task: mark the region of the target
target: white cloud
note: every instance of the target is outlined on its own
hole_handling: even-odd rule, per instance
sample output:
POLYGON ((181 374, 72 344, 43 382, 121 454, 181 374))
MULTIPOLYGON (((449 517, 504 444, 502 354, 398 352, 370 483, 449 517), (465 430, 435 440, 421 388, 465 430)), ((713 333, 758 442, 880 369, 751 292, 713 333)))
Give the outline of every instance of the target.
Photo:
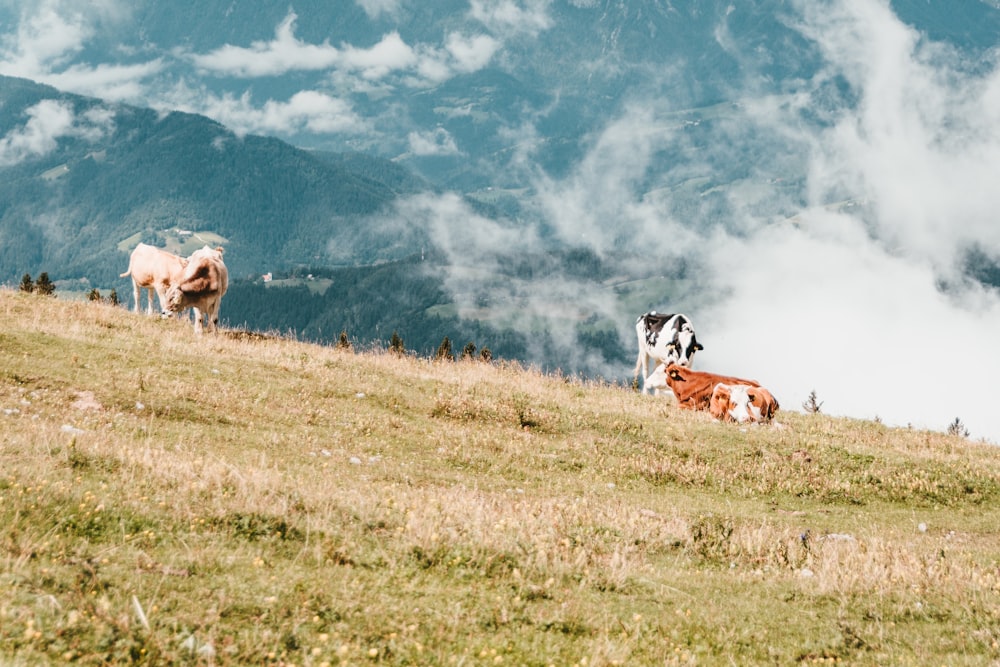
POLYGON ((91 64, 74 62, 99 29, 122 21, 129 13, 127 5, 109 0, 102 2, 74 2, 70 0, 46 0, 40 3, 25 5, 15 31, 0 36, 0 74, 26 78, 48 84, 63 90, 113 100, 138 100, 146 93, 146 81, 164 69, 161 59, 131 64, 91 64))
POLYGON ((221 123, 240 135, 251 133, 271 133, 285 135, 293 135, 303 132, 326 134, 340 133, 355 134, 370 131, 369 122, 356 114, 347 101, 316 91, 302 91, 295 94, 287 102, 268 100, 261 106, 255 106, 249 91, 238 96, 229 95, 217 96, 201 89, 192 89, 180 83, 168 94, 162 106, 164 110, 174 109, 204 115, 221 123))
POLYGON ((443 128, 437 128, 427 132, 411 132, 408 136, 408 141, 411 153, 420 156, 429 156, 456 155, 460 152, 453 137, 443 128))
MULTIPOLYGON (((175 109, 208 115, 240 132, 267 132, 288 136, 305 133, 328 134, 355 134, 370 130, 373 123, 359 117, 347 100, 353 95, 366 94, 379 98, 389 95, 396 86, 426 87, 486 66, 501 45, 494 37, 479 34, 448 33, 442 45, 426 44, 408 45, 396 31, 388 32, 372 46, 310 44, 295 37, 297 15, 291 10, 275 28, 273 39, 251 43, 248 47, 228 44, 202 55, 177 46, 148 60, 87 63, 79 58, 94 41, 107 40, 110 28, 121 25, 131 12, 129 3, 112 0, 44 0, 24 8, 12 33, 0 34, 0 73, 34 80, 70 92, 161 109, 175 109), (309 71, 326 73, 328 85, 343 95, 307 88, 285 100, 267 99, 255 102, 251 90, 221 94, 177 76, 177 65, 185 61, 193 64, 199 74, 249 79, 309 71)), ((398 11, 401 2, 364 2, 364 9, 372 16, 398 11)), ((439 142, 435 150, 442 152, 454 149, 447 140, 439 142)), ((415 146, 425 149, 430 147, 419 134, 415 146)))
POLYGON ((54 100, 44 100, 25 110, 28 118, 24 125, 11 131, 0 139, 0 166, 12 166, 29 159, 42 157, 56 150, 60 139, 66 137, 76 137, 95 142, 113 129, 113 113, 106 109, 96 108, 89 110, 81 118, 76 117, 71 106, 67 103, 54 100))
POLYGON ((307 44, 296 38, 294 32, 297 15, 290 11, 285 19, 276 27, 274 40, 253 42, 250 47, 226 45, 204 55, 191 54, 190 59, 199 69, 219 75, 246 77, 275 76, 298 70, 324 70, 333 66, 342 58, 339 50, 325 42, 320 45, 307 44))
POLYGON ((512 36, 517 35, 527 35, 533 37, 552 27, 553 22, 548 12, 552 0, 527 0, 523 3, 512 0, 470 0, 470 16, 481 23, 495 34, 512 36))
POLYGON ((417 60, 414 50, 403 41, 397 32, 393 32, 386 35, 375 45, 369 49, 360 49, 352 47, 345 49, 343 65, 348 68, 361 71, 367 79, 380 79, 395 71, 410 69, 417 60))
POLYGON ((994 223, 995 212, 1000 206, 1000 191, 992 185, 1000 157, 1000 71, 995 67, 985 75, 967 74, 958 55, 938 44, 927 42, 892 14, 887 3, 847 0, 818 11, 810 4, 804 4, 806 22, 802 32, 816 40, 829 63, 828 76, 843 76, 860 95, 858 110, 842 114, 814 154, 812 190, 816 199, 828 198, 837 191, 851 191, 869 199, 877 211, 874 217, 878 235, 888 244, 914 257, 934 261, 939 271, 953 268, 958 252, 970 241, 1000 242, 1000 231, 994 223))
POLYGON ((283 75, 295 71, 331 71, 331 79, 356 90, 350 77, 357 76, 362 78, 361 88, 366 89, 374 82, 396 77, 407 86, 423 86, 444 81, 458 73, 468 73, 486 66, 501 45, 495 38, 485 35, 468 35, 450 32, 443 47, 421 44, 414 47, 407 44, 396 31, 389 32, 371 47, 359 47, 347 44, 338 49, 325 42, 320 45, 306 44, 294 36, 296 15, 291 12, 276 29, 274 39, 266 42, 255 42, 249 47, 227 45, 203 55, 194 54, 185 56, 202 71, 216 75, 248 78, 283 75))
POLYGON ((61 11, 62 7, 58 3, 46 2, 33 8, 33 12, 27 10, 23 12, 15 33, 5 35, 3 39, 0 69, 4 74, 31 78, 65 64, 82 49, 85 42, 92 34, 93 30, 86 16, 74 13, 67 15, 61 11))
POLYGON ((461 72, 473 72, 483 68, 491 61, 495 53, 500 47, 500 43, 495 39, 486 35, 479 35, 467 36, 454 32, 449 34, 445 47, 452 58, 455 70, 461 72))
POLYGON ((110 101, 132 102, 143 99, 148 91, 148 81, 163 70, 164 66, 162 59, 156 59, 151 61, 130 65, 101 65, 97 66, 73 65, 59 72, 39 75, 37 80, 62 90, 95 97, 110 101))

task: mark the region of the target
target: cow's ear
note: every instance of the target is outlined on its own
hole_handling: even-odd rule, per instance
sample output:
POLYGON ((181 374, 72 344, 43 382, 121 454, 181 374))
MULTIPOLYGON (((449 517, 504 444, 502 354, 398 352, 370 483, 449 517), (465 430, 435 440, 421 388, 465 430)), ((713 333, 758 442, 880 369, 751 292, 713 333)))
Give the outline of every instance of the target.
POLYGON ((700 343, 696 342, 693 349, 696 351, 700 351, 704 349, 702 345, 700 343))
POLYGON ((670 368, 668 372, 669 377, 674 380, 682 380, 679 371, 675 368, 670 368))

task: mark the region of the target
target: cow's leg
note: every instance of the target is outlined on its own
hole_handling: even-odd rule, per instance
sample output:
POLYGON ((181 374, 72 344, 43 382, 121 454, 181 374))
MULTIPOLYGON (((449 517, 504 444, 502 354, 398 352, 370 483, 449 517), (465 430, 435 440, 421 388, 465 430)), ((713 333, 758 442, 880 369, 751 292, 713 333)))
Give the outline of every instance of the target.
POLYGON ((201 309, 197 307, 191 307, 195 317, 194 322, 194 330, 196 334, 201 334, 203 331, 203 313, 201 309))
POLYGON ((141 298, 142 288, 133 277, 133 294, 134 302, 133 311, 138 314, 141 310, 141 306, 140 302, 141 298))
POLYGON ((147 296, 147 315, 151 316, 153 315, 154 297, 154 290, 151 286, 146 288, 147 296))

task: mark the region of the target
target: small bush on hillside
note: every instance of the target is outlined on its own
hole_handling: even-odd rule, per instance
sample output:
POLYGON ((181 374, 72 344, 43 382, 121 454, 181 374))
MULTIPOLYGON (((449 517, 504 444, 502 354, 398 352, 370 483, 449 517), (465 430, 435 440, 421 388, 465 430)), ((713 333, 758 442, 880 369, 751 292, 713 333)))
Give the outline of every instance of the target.
POLYGON ((114 288, 112 288, 107 299, 108 303, 113 306, 118 306, 120 303, 120 301, 116 291, 114 288))
POLYGON ((954 435, 962 437, 969 437, 970 433, 958 417, 956 417, 954 421, 948 426, 947 431, 948 435, 954 435))
POLYGON ((435 360, 450 361, 454 361, 454 355, 452 351, 452 345, 449 337, 445 336, 435 354, 435 360))
POLYGON ((401 355, 405 353, 405 348, 403 340, 399 335, 397 331, 393 330, 389 348, 391 352, 401 355))
POLYGON ((487 347, 481 348, 479 356, 481 361, 488 363, 492 361, 492 354, 491 350, 487 347))
POLYGON ((462 355, 463 359, 471 360, 475 358, 476 354, 476 347, 474 343, 470 341, 466 345, 463 350, 462 355))
POLYGON ((818 400, 817 394, 815 390, 812 390, 809 395, 806 401, 803 402, 802 407, 808 413, 820 413, 823 402, 818 400))
POLYGON ((21 292, 32 293, 34 290, 34 284, 30 274, 26 273, 22 277, 19 288, 21 292))
POLYGON ((42 272, 39 276, 35 283, 35 292, 42 295, 54 295, 55 291, 55 285, 51 281, 47 272, 42 272))
POLYGON ((101 294, 97 288, 92 288, 88 295, 88 301, 93 302, 101 302, 102 300, 101 294))
POLYGON ((339 337, 336 347, 342 350, 350 350, 352 346, 349 340, 346 330, 342 330, 339 337))

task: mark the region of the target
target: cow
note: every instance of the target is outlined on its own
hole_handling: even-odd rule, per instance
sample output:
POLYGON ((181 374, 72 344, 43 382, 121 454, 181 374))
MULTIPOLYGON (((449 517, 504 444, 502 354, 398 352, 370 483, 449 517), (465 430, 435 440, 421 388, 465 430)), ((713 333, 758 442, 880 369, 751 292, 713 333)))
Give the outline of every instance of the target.
POLYGON ((705 349, 697 340, 691 320, 685 314, 662 314, 652 311, 638 317, 635 324, 638 343, 638 353, 633 382, 637 382, 640 370, 643 376, 643 394, 648 393, 648 368, 650 359, 667 366, 672 363, 685 367, 691 366, 695 352, 705 349))
POLYGON ((187 264, 178 282, 166 292, 166 306, 169 311, 175 313, 189 307, 193 309, 195 317, 194 326, 195 333, 201 333, 203 329, 203 319, 207 317, 207 327, 209 331, 216 331, 221 300, 228 287, 228 272, 222 257, 223 251, 222 247, 213 249, 207 245, 193 253, 187 260, 187 264))
POLYGON ((760 386, 756 381, 704 372, 696 371, 674 364, 667 366, 661 364, 654 371, 654 382, 660 381, 669 386, 677 400, 679 407, 694 410, 709 410, 713 393, 717 384, 735 385, 760 386))
POLYGON ((755 423, 770 422, 779 408, 778 402, 766 388, 737 384, 726 384, 721 382, 715 385, 710 401, 709 411, 717 419, 722 421, 742 423, 750 422, 755 423))
POLYGON ((166 294, 170 287, 178 281, 187 264, 187 259, 153 246, 140 242, 131 253, 128 270, 119 276, 123 278, 131 276, 134 290, 134 312, 139 313, 141 309, 140 301, 143 288, 147 289, 147 315, 153 315, 153 294, 155 290, 159 300, 161 313, 166 313, 166 294))

